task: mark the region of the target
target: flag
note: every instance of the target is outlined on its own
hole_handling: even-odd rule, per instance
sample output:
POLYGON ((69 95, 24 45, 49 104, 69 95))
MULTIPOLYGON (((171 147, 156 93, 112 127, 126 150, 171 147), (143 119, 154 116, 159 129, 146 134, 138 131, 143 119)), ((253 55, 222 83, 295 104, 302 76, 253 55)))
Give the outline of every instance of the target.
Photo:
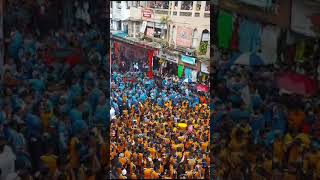
POLYGON ((184 67, 181 65, 179 65, 178 68, 178 77, 181 78, 182 76, 184 67))

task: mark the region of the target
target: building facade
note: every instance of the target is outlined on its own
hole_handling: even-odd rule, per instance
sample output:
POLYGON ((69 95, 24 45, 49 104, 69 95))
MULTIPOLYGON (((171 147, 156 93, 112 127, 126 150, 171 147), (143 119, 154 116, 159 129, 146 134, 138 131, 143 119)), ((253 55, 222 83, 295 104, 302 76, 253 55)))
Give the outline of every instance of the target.
POLYGON ((154 62, 155 65, 160 67, 162 72, 162 68, 175 69, 172 71, 178 71, 178 66, 181 65, 192 70, 206 74, 209 74, 210 44, 210 1, 113 1, 111 7, 111 21, 110 25, 112 30, 120 31, 126 35, 121 38, 129 39, 138 43, 152 42, 153 45, 160 44, 161 48, 156 48, 154 62))

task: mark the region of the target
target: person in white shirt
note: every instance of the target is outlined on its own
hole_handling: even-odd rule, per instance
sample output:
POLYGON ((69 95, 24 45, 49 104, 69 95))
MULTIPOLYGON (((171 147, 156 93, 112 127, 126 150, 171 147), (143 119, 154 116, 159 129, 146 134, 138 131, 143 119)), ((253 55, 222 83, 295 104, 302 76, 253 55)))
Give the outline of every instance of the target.
POLYGON ((10 174, 14 173, 15 169, 15 163, 16 157, 12 150, 10 146, 6 145, 6 141, 4 136, 0 136, 0 166, 1 172, 0 179, 6 179, 6 177, 10 174))

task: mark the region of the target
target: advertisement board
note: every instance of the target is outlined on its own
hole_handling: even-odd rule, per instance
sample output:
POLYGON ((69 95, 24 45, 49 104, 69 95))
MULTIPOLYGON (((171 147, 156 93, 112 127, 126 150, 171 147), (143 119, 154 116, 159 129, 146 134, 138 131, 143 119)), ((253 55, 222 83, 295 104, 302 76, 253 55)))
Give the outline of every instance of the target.
POLYGON ((178 56, 177 56, 170 54, 160 51, 159 50, 158 57, 161 58, 162 58, 168 61, 173 62, 177 64, 179 59, 178 56))
POLYGON ((178 46, 185 47, 191 47, 192 41, 192 30, 193 32, 192 28, 178 26, 177 28, 177 32, 176 43, 178 46))
POLYGON ((182 55, 181 56, 181 60, 182 62, 194 65, 196 62, 196 58, 188 56, 182 55))
POLYGON ((142 18, 143 20, 147 20, 153 18, 154 14, 153 13, 153 9, 147 8, 143 8, 142 11, 142 18))

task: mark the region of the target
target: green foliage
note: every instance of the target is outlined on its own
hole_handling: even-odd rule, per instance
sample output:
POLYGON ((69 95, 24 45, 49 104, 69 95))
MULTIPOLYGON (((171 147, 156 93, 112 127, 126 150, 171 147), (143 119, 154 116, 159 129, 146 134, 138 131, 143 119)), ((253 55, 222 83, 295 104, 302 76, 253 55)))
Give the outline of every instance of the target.
POLYGON ((205 42, 201 42, 200 45, 199 50, 199 54, 202 55, 206 54, 208 46, 208 42, 206 40, 205 42))

